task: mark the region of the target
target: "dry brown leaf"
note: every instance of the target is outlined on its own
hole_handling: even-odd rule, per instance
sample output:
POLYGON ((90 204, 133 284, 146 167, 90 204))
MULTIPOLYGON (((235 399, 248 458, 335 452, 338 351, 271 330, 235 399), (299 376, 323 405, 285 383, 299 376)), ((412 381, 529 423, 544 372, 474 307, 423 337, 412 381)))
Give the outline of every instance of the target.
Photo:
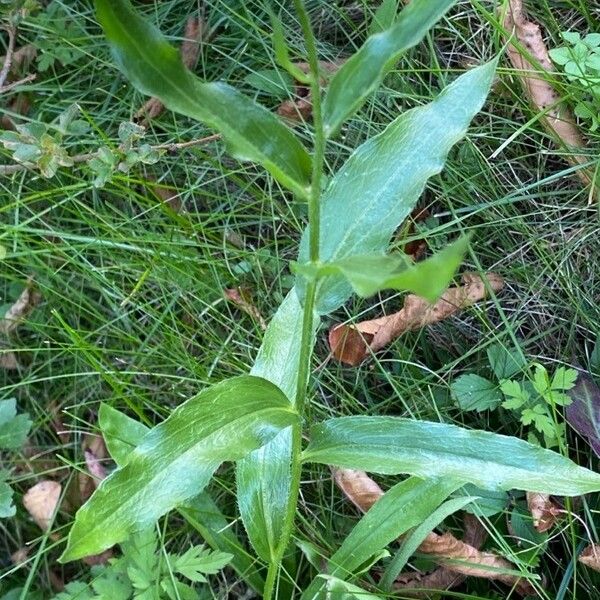
POLYGON ((8 310, 0 322, 0 334, 5 336, 11 333, 17 328, 18 324, 28 316, 36 305, 41 301, 41 295, 34 289, 31 280, 27 285, 18 298, 8 310))
POLYGON ((16 551, 11 554, 11 562, 15 565, 20 565, 26 562, 28 556, 29 548, 25 547, 21 547, 16 551))
POLYGON ((108 454, 103 438, 100 436, 90 434, 86 434, 83 439, 82 444, 86 465, 89 474, 79 472, 79 488, 81 503, 85 502, 92 494, 102 480, 106 478, 107 474, 106 470, 102 463, 107 458, 108 454))
POLYGON ((25 508, 39 527, 44 531, 48 530, 58 504, 60 497, 62 488, 60 483, 50 480, 43 480, 38 483, 29 489, 23 497, 23 504, 25 508))
MULTIPOLYGON (((458 311, 468 307, 486 297, 486 287, 481 276, 473 273, 467 273, 462 276, 463 286, 449 288, 436 303, 431 304, 422 298, 412 294, 406 296, 402 310, 390 315, 352 325, 338 325, 329 330, 329 343, 333 356, 343 363, 355 366, 361 363, 368 355, 369 351, 376 352, 407 331, 414 330, 444 320, 458 311)), ((502 289, 504 282, 500 276, 494 273, 489 273, 484 276, 491 289, 496 293, 502 289)))
POLYGON ((90 566, 103 565, 107 563, 114 555, 114 551, 110 548, 99 554, 88 556, 81 559, 86 565, 90 566))
MULTIPOLYGON (((296 81, 294 91, 294 98, 283 101, 277 109, 277 113, 281 116, 295 122, 304 122, 310 118, 312 111, 312 104, 310 87, 303 83, 296 81)), ((319 67, 322 75, 321 80, 322 85, 326 84, 328 79, 341 67, 344 61, 319 61, 319 67)), ((295 64, 300 70, 306 74, 310 73, 310 65, 306 62, 296 62, 295 64)))
POLYGON ((257 321, 262 330, 266 330, 267 324, 257 307, 253 304, 250 296, 247 290, 239 287, 237 288, 229 288, 224 290, 225 298, 233 303, 257 321))
MULTIPOLYGON (((508 47, 508 54, 511 64, 517 72, 526 94, 535 108, 545 113, 541 121, 548 131, 562 144, 570 148, 577 149, 585 148, 586 144, 575 122, 574 117, 568 107, 560 101, 559 95, 548 81, 546 74, 555 71, 544 42, 539 25, 527 19, 522 0, 509 0, 509 5, 504 21, 504 29, 515 38, 538 65, 533 65, 512 43, 508 47), (540 67, 544 72, 540 74, 540 67)), ((589 162, 589 157, 584 154, 575 153, 565 157, 570 164, 577 165, 589 162)), ((576 174, 585 185, 591 185, 594 180, 593 173, 586 169, 579 169, 576 174)))
MULTIPOLYGON (((512 570, 514 566, 502 557, 490 552, 483 552, 478 549, 485 539, 485 532, 476 519, 465 519, 465 541, 461 541, 449 532, 440 535, 434 532, 429 533, 417 550, 444 564, 443 568, 424 576, 420 574, 401 575, 399 587, 421 587, 431 589, 443 589, 460 583, 461 578, 442 571, 451 571, 454 575, 473 576, 497 580, 511 586, 516 586, 517 591, 524 595, 533 593, 533 588, 529 582, 513 575, 498 573, 498 570, 512 570), (455 561, 450 564, 445 564, 448 560, 455 561)), ((364 513, 385 493, 364 471, 345 469, 333 469, 334 480, 349 500, 364 513)))
POLYGON ((363 471, 348 469, 332 469, 334 481, 350 501, 362 512, 367 512, 373 505, 384 493, 380 486, 363 471))
MULTIPOLYGON (((188 18, 184 31, 184 39, 181 45, 181 58, 184 65, 189 69, 194 69, 198 58, 200 47, 200 43, 204 35, 205 29, 204 22, 196 16, 188 18)), ((151 120, 157 117, 163 112, 165 107, 158 98, 152 97, 138 110, 134 119, 142 123, 147 123, 151 120)))
MULTIPOLYGON (((403 248, 404 253, 412 257, 416 261, 420 260, 424 255, 428 247, 428 245, 425 239, 416 239, 405 244, 403 248)), ((404 233, 405 236, 409 236, 415 233, 415 224, 424 221, 431 215, 427 208, 417 208, 411 213, 408 227, 404 233)))
POLYGON ((8 370, 13 370, 18 369, 20 365, 16 355, 13 351, 1 348, 5 343, 4 339, 16 329, 20 322, 24 320, 41 300, 41 294, 33 288, 32 280, 29 280, 25 288, 19 297, 0 320, 0 368, 8 370))
POLYGON ((579 562, 592 569, 596 571, 600 571, 600 545, 596 544, 590 544, 584 548, 578 559, 579 562))
POLYGON ((533 524, 536 530, 542 533, 547 531, 553 527, 561 513, 560 508, 551 500, 550 495, 532 492, 527 492, 526 495, 528 507, 531 513, 533 520, 533 524))

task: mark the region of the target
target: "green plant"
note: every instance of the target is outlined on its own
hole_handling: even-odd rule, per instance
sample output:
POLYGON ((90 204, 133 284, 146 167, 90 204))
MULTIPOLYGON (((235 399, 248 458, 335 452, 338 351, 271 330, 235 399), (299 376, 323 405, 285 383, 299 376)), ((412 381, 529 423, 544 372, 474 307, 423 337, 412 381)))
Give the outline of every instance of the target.
POLYGON ((122 557, 110 559, 108 565, 92 567, 90 584, 79 580, 68 584, 64 591, 55 596, 54 600, 188 600, 198 600, 198 591, 188 584, 181 581, 178 577, 182 577, 190 582, 202 584, 207 582, 205 575, 216 573, 228 564, 231 558, 229 554, 211 551, 202 546, 192 546, 182 553, 161 553, 157 534, 154 527, 135 534, 125 543, 121 544, 122 557))
MULTIPOLYGON (((31 422, 27 414, 21 414, 17 415, 16 406, 16 400, 13 398, 0 401, 0 450, 14 450, 19 448, 23 445, 31 427, 31 422)), ((0 518, 15 516, 16 510, 12 500, 13 490, 6 481, 10 473, 4 469, 0 468, 0 518)))
MULTIPOLYGON (((422 292, 434 297, 451 279, 464 238, 447 253, 415 266, 384 254, 393 232, 413 209, 429 177, 439 172, 451 147, 463 137, 473 116, 482 108, 495 71, 495 60, 461 75, 431 103, 402 113, 381 133, 359 146, 322 191, 325 144, 376 88, 396 57, 419 41, 453 3, 412 0, 390 27, 371 37, 332 79, 322 103, 316 44, 303 1, 295 0, 311 67, 314 139, 312 157, 298 138, 271 113, 226 84, 202 82, 184 69, 175 50, 124 1, 97 0, 98 15, 120 67, 139 89, 162 100, 167 107, 201 121, 220 131, 234 157, 260 163, 279 183, 308 203, 309 224, 300 246, 297 281, 271 321, 251 374, 227 380, 204 390, 178 407, 166 420, 145 433, 145 426, 130 420, 113 437, 131 452, 113 456, 120 464, 77 515, 62 561, 73 560, 122 542, 176 507, 191 523, 194 519, 187 505, 196 500, 222 461, 237 461, 237 495, 241 517, 257 557, 266 565, 266 579, 255 584, 268 600, 287 583, 281 563, 294 558, 288 551, 295 524, 302 468, 305 463, 329 464, 381 473, 412 475, 391 488, 357 525, 328 562, 329 579, 317 575, 301 596, 306 599, 322 597, 329 586, 356 591, 341 581, 352 578, 390 542, 427 519, 455 491, 468 482, 492 490, 520 489, 568 495, 600 490, 600 476, 559 455, 517 439, 448 425, 395 417, 359 416, 333 419, 310 426, 310 445, 302 449, 309 396, 309 376, 314 339, 321 317, 340 307, 355 291, 368 294, 387 285, 422 292)), ((195 523, 214 546, 231 543, 201 519, 195 523)), ((282 36, 275 36, 276 55, 283 69, 292 70, 282 36)))
POLYGON ((575 114, 582 120, 590 123, 592 132, 597 130, 600 123, 600 33, 590 33, 583 37, 577 32, 562 32, 561 36, 567 44, 548 51, 553 62, 562 68, 568 81, 577 84, 572 86, 572 92, 575 103, 575 114))
MULTIPOLYGON (((557 407, 565 407, 571 404, 571 398, 563 392, 572 389, 577 378, 577 370, 558 367, 551 380, 546 369, 541 364, 535 364, 531 380, 527 379, 520 382, 515 380, 505 379, 500 382, 500 388, 506 399, 502 404, 504 408, 517 412, 521 423, 526 426, 532 425, 537 432, 543 436, 546 447, 564 446, 565 425, 563 421, 558 419, 557 407)), ((537 441, 536 435, 529 435, 531 441, 537 441)))
POLYGON ((496 382, 477 374, 463 374, 452 383, 451 390, 461 409, 469 411, 493 410, 500 406, 517 414, 521 423, 527 427, 532 426, 534 431, 529 431, 528 440, 533 443, 539 443, 538 434, 542 436, 546 447, 564 446, 565 427, 563 420, 558 418, 558 407, 565 407, 571 404, 571 398, 563 392, 573 389, 577 376, 577 371, 560 366, 551 378, 544 366, 535 363, 530 370, 521 354, 507 350, 500 344, 494 344, 488 348, 488 360, 496 382), (513 379, 516 374, 522 375, 519 379, 513 379))

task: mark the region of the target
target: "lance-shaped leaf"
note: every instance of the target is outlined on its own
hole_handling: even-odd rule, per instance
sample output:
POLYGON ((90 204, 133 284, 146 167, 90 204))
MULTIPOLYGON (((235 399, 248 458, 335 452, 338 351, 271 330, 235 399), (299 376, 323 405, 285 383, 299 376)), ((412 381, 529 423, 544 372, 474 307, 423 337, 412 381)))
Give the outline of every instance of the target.
POLYGON ((323 117, 326 134, 331 136, 339 129, 340 125, 360 107, 371 93, 377 88, 386 72, 391 68, 400 55, 420 42, 430 28, 443 16, 456 0, 413 0, 401 12, 393 25, 386 30, 369 37, 365 43, 345 64, 337 73, 331 81, 323 105, 323 117))
POLYGON ((392 417, 355 416, 331 419, 312 428, 311 442, 304 453, 304 460, 379 473, 392 474, 406 473, 423 477, 450 477, 488 489, 508 490, 512 488, 561 495, 572 496, 600 490, 600 474, 579 466, 563 456, 516 438, 483 431, 469 430, 453 425, 392 417))
MULTIPOLYGON (((322 198, 321 216, 320 260, 325 263, 333 263, 353 256, 384 253, 395 230, 408 216, 418 201, 428 178, 440 172, 451 147, 464 136, 471 120, 483 105, 494 75, 496 60, 469 71, 455 80, 431 103, 405 112, 389 125, 383 132, 364 143, 356 150, 332 179, 322 198)), ((317 309, 320 314, 327 314, 342 305, 352 293, 352 288, 343 276, 333 276, 318 282, 317 309)), ((298 262, 302 264, 308 262, 309 225, 302 238, 298 262)), ((303 297, 305 282, 298 280, 299 294, 303 297)))
MULTIPOLYGON (((291 429, 289 428, 280 433, 274 440, 253 452, 237 463, 237 494, 240 513, 250 540, 258 555, 265 561, 270 561, 280 540, 286 509, 290 494, 291 429)), ((292 289, 270 322, 251 373, 269 380, 275 384, 293 401, 296 392, 298 365, 302 332, 302 310, 295 289, 292 289)), ((313 331, 318 327, 319 318, 314 316, 313 331)))
POLYGON ((384 289, 394 289, 402 291, 409 291, 432 302, 436 301, 448 286, 457 269, 461 263, 467 248, 469 238, 465 236, 460 238, 455 242, 425 261, 414 264, 407 255, 376 255, 354 256, 331 263, 307 263, 293 267, 296 272, 307 277, 318 278, 326 276, 342 275, 349 282, 353 289, 359 296, 368 297, 384 289))
MULTIPOLYGON (((415 476, 395 485, 380 498, 376 502, 354 528, 329 561, 329 574, 343 579, 347 578, 364 563, 398 537, 424 520, 454 491, 460 487, 460 483, 450 478, 421 480, 415 476)), ((322 578, 317 577, 303 595, 301 600, 313 600, 320 597, 325 584, 322 578)))
MULTIPOLYGON (((207 492, 202 492, 179 509, 180 513, 192 527, 197 530, 205 541, 213 548, 234 555, 230 565, 255 590, 260 594, 264 587, 264 581, 257 571, 255 562, 248 554, 214 501, 207 492)), ((107 404, 102 404, 99 411, 98 424, 110 454, 120 468, 125 464, 135 447, 140 444, 150 429, 141 423, 107 404)))
POLYGON ((150 431, 127 459, 123 468, 117 470, 103 481, 92 497, 77 514, 69 536, 68 546, 61 558, 63 562, 98 553, 115 544, 124 541, 131 533, 149 527, 161 516, 202 491, 216 469, 223 461, 236 460, 273 439, 282 429, 298 422, 298 417, 285 395, 273 384, 261 378, 249 376, 240 376, 223 382, 203 391, 177 408, 168 419, 150 431))
POLYGON ((219 82, 204 83, 184 67, 176 49, 169 44, 155 27, 145 21, 132 8, 128 0, 96 0, 98 18, 110 43, 115 60, 119 67, 136 88, 144 93, 157 98, 169 109, 198 120, 219 131, 228 143, 231 154, 240 159, 258 162, 284 185, 305 198, 309 187, 311 163, 309 155, 290 129, 282 123, 278 117, 225 83, 219 82))

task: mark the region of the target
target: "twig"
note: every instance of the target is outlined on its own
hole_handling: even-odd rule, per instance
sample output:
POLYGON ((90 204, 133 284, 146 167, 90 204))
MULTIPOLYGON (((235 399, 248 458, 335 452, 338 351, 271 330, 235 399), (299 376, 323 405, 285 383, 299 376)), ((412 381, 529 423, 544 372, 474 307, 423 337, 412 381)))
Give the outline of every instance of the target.
POLYGON ((12 82, 0 88, 0 93, 4 93, 23 84, 30 82, 36 79, 37 75, 38 74, 32 73, 21 79, 17 81, 12 82))
MULTIPOLYGON (((168 143, 151 146, 153 150, 163 150, 172 153, 213 141, 220 138, 221 134, 214 134, 209 136, 180 143, 168 143)), ((23 171, 36 169, 34 164, 14 164, 12 165, 0 165, 0 176, 5 175, 9 175, 23 171)), ((75 155, 70 158, 75 163, 81 163, 89 161, 96 156, 96 152, 75 155)))
POLYGON ((3 66, 0 72, 0 92, 4 91, 4 84, 8 76, 11 67, 15 45, 16 39, 16 32, 17 30, 15 25, 11 25, 6 28, 9 37, 8 42, 7 50, 3 66))

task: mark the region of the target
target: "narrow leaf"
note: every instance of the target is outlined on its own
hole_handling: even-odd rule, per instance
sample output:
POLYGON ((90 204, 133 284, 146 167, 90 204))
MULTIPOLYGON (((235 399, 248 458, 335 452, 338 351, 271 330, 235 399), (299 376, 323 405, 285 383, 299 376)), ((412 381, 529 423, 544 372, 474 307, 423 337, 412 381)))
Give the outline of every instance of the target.
MULTIPOLYGON (((369 510, 353 529, 329 561, 329 574, 344 579, 348 578, 358 567, 398 537, 427 518, 447 496, 460 487, 460 483, 449 478, 444 480, 433 479, 423 480, 413 477, 399 483, 386 492, 369 510)), ((312 600, 318 597, 324 585, 322 578, 316 578, 304 594, 301 600, 312 600)))
POLYGON ((142 19, 127 0, 96 0, 97 16, 111 45, 115 61, 132 84, 143 93, 158 98, 169 109, 198 120, 219 131, 228 143, 230 152, 237 158, 260 163, 284 185, 305 198, 308 191, 311 163, 309 155, 290 129, 281 122, 278 117, 225 83, 219 82, 206 83, 194 76, 182 63, 177 51, 164 38, 156 28, 142 19))
POLYGON ((382 290, 391 289, 402 291, 409 291, 432 302, 436 301, 447 287, 462 261, 468 245, 468 237, 463 237, 427 260, 415 264, 405 255, 373 255, 355 256, 330 263, 294 265, 294 270, 302 275, 315 278, 333 275, 341 275, 349 282, 353 289, 359 296, 368 297, 382 290))
MULTIPOLYGON (((364 143, 355 151, 332 179, 323 196, 321 207, 321 221, 320 258, 323 263, 332 263, 358 255, 381 254, 385 251, 394 232, 415 206, 428 178, 440 172, 450 148, 464 136, 470 121, 483 105, 494 75, 496 60, 465 73, 451 84, 431 103, 405 112, 389 125, 383 132, 364 143)), ((327 314, 339 307, 350 297, 353 288, 341 275, 318 282, 317 309, 320 314, 327 314)), ((308 262, 309 227, 303 234, 298 261, 301 264, 308 262)), ((306 283, 300 280, 297 285, 302 299, 306 283)), ((406 10, 423 2, 412 2, 406 10)))
POLYGON ((395 60, 403 53, 420 42, 431 27, 443 16, 456 0, 413 0, 401 12, 392 27, 368 38, 364 45, 349 59, 332 80, 324 100, 323 111, 324 124, 327 135, 331 136, 339 129, 340 125, 360 107, 371 93, 377 88, 386 72, 393 66, 395 60))
POLYGON ((61 558, 64 563, 86 555, 95 554, 128 538, 130 534, 150 526, 162 515, 202 491, 217 467, 225 460, 236 460, 268 442, 282 429, 297 422, 298 418, 284 394, 272 383, 258 377, 242 376, 223 382, 205 390, 176 409, 169 418, 149 432, 131 454, 124 467, 116 471, 103 481, 92 497, 78 513, 70 533, 68 546, 61 558))
POLYGON ((437 508, 414 529, 404 540, 400 549, 388 566, 380 583, 381 587, 385 590, 391 590, 393 583, 407 563, 410 558, 415 552, 430 532, 444 521, 449 516, 465 507, 468 504, 476 499, 472 497, 458 497, 447 501, 437 508))
POLYGON ((488 489, 508 490, 513 488, 552 494, 572 496, 600 490, 600 475, 577 465, 561 455, 515 438, 483 431, 469 430, 452 425, 392 417, 355 416, 332 419, 313 427, 310 444, 304 453, 304 462, 315 462, 385 474, 406 473, 422 477, 451 477, 488 489))
MULTIPOLYGON (((237 463, 237 494, 240 513, 250 540, 257 554, 268 563, 275 552, 281 536, 285 513, 290 494, 291 428, 287 428, 266 445, 254 451, 237 463)), ((292 288, 269 324, 251 374, 267 379, 276 385, 293 401, 296 392, 298 359, 302 334, 302 309, 295 289, 292 288)), ((315 316, 313 324, 313 333, 318 325, 319 319, 315 316)))

